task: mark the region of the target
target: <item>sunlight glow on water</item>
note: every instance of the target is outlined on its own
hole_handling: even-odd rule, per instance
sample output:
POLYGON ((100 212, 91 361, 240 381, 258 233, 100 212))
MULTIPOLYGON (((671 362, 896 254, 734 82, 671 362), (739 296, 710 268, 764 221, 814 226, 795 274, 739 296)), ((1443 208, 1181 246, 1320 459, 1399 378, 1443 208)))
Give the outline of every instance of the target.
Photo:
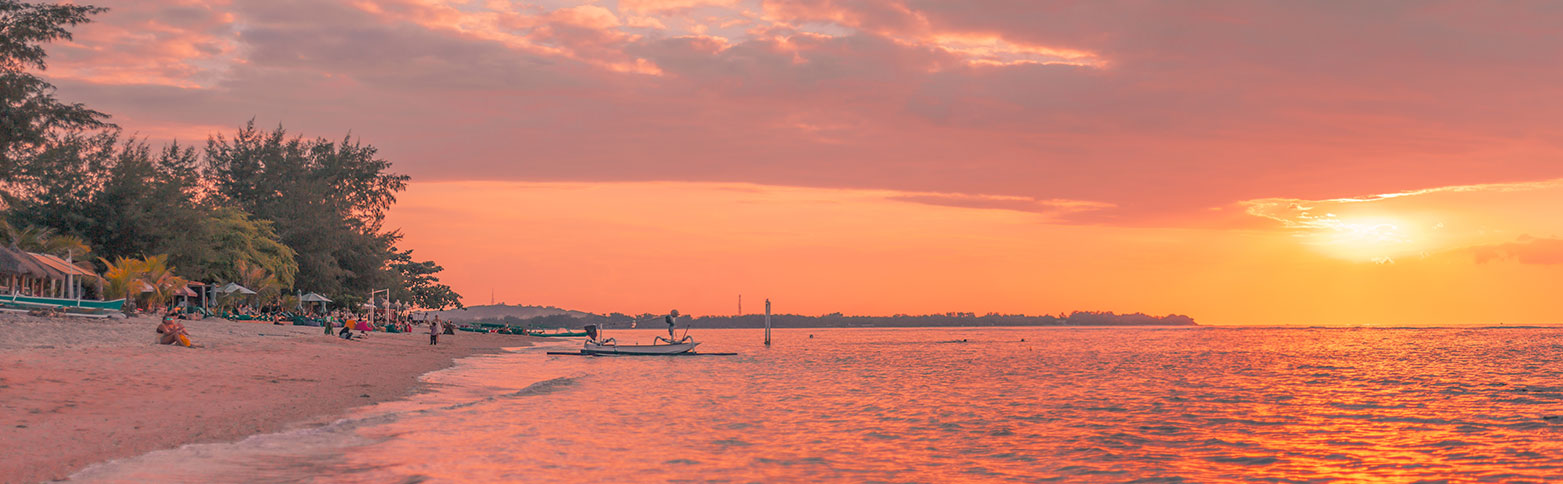
MULTIPOLYGON (((436 390, 372 408, 330 427, 251 438, 236 444, 192 446, 92 468, 76 477, 85 480, 143 479, 356 482, 628 481, 767 482, 1133 481, 1396 482, 1449 478, 1508 482, 1563 477, 1563 419, 1545 419, 1563 413, 1563 329, 986 328, 982 329, 913 329, 779 330, 774 348, 763 348, 758 330, 696 330, 703 352, 741 352, 737 357, 546 357, 539 348, 467 360, 454 369, 430 375, 436 390)), ((616 331, 618 338, 650 340, 650 331, 616 331)))

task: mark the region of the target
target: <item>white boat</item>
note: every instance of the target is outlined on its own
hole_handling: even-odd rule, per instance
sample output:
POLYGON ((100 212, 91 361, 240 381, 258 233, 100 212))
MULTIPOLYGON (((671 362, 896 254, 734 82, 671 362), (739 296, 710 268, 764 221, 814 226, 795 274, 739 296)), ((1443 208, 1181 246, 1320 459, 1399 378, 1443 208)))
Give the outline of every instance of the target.
POLYGON ((584 344, 582 353, 591 354, 645 355, 668 355, 686 353, 691 351, 700 344, 693 341, 671 344, 635 345, 620 345, 612 343, 605 344, 589 341, 584 344))

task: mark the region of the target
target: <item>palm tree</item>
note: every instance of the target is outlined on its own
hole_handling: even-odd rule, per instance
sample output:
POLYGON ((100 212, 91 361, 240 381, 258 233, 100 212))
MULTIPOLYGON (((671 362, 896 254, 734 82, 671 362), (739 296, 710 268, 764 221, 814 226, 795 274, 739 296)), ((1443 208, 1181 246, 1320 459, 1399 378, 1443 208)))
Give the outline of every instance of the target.
POLYGON ((70 235, 57 235, 49 238, 43 248, 43 252, 64 257, 69 261, 76 256, 91 253, 91 248, 82 238, 70 235))
POLYGON ((244 286, 257 292, 257 297, 263 301, 272 302, 279 296, 282 288, 279 280, 262 267, 253 264, 245 260, 240 260, 236 265, 239 283, 244 286))
POLYGON ((32 252, 41 252, 46 250, 50 240, 56 235, 51 228, 30 225, 20 228, 10 224, 5 224, 2 228, 11 248, 32 252))
POLYGON ((152 289, 148 299, 149 306, 155 308, 161 308, 176 295, 178 290, 188 285, 188 281, 174 274, 175 268, 167 263, 167 254, 145 257, 140 264, 142 271, 142 281, 148 284, 152 289))
POLYGON ((104 283, 104 299, 130 298, 133 290, 139 292, 138 282, 143 279, 142 261, 131 259, 122 256, 111 262, 102 258, 98 258, 107 268, 103 275, 104 283))

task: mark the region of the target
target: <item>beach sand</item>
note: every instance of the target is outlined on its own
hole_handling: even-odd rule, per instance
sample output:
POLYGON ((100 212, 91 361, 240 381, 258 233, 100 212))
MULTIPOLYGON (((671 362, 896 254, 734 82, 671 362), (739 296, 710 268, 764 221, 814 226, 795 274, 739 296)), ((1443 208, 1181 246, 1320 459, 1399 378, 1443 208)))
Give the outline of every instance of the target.
POLYGON ((322 328, 210 319, 184 322, 199 349, 152 344, 157 320, 147 317, 115 320, 35 317, 10 312, 0 315, 0 439, 6 450, 0 453, 0 482, 33 482, 61 479, 90 464, 193 443, 234 441, 249 435, 328 423, 354 407, 402 397, 419 388, 418 375, 450 366, 456 358, 530 344, 540 338, 508 335, 462 333, 441 336, 439 346, 429 346, 426 330, 400 334, 370 333, 366 339, 350 341, 324 335, 322 328))

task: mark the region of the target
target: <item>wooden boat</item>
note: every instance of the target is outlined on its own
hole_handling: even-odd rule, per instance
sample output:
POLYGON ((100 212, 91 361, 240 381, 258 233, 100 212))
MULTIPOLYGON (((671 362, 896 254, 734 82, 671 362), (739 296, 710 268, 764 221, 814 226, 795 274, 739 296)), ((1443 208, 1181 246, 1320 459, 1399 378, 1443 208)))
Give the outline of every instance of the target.
POLYGON ((584 354, 629 355, 669 355, 686 353, 691 351, 700 343, 692 341, 672 344, 632 345, 602 344, 588 340, 581 351, 584 354))
POLYGON ((25 307, 80 309, 92 311, 117 311, 123 307, 125 300, 121 299, 109 301, 70 299, 12 295, 0 295, 0 303, 7 303, 25 307))
POLYGON ((551 333, 540 331, 527 331, 525 334, 529 336, 544 337, 587 337, 588 333, 584 331, 576 332, 560 331, 551 333))

